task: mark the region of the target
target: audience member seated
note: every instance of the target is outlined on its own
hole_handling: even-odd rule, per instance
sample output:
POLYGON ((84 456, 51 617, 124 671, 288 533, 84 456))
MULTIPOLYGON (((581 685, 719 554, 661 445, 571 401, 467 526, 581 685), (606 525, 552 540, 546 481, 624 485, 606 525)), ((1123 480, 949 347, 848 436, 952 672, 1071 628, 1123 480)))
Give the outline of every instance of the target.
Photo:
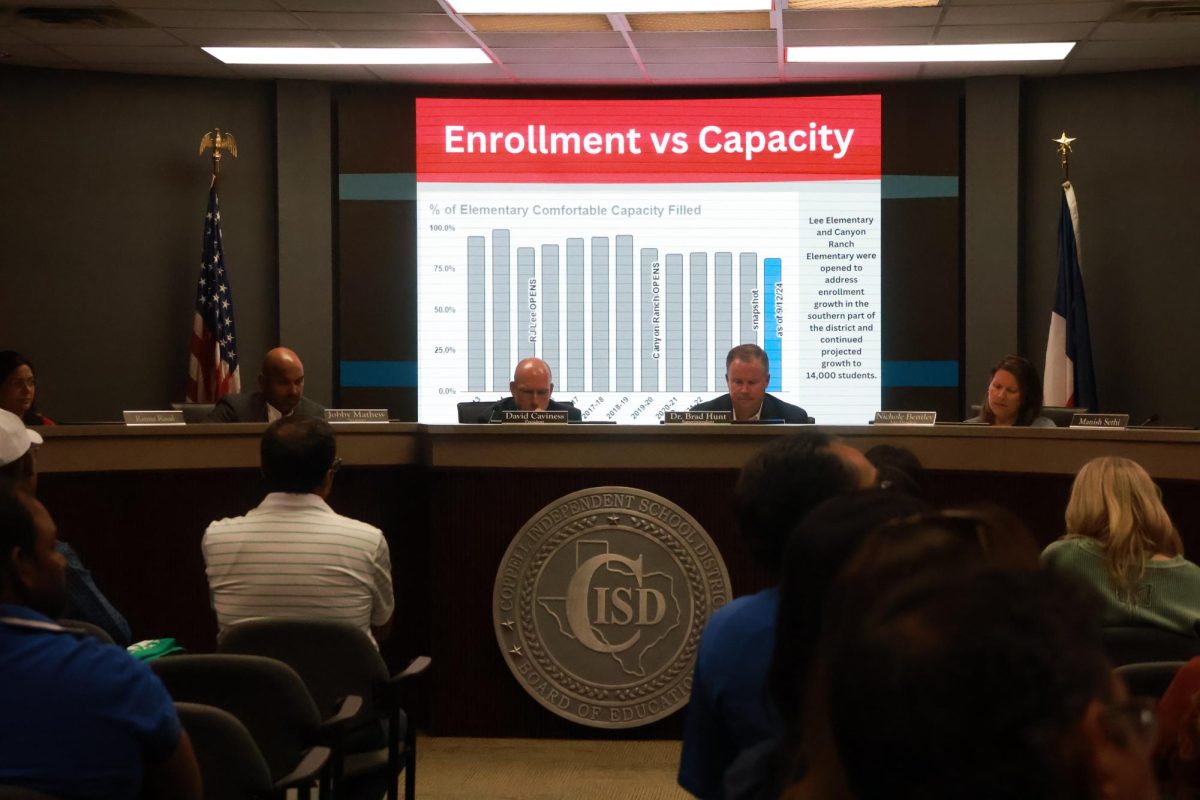
POLYGON ((243 516, 210 523, 202 541, 211 598, 221 631, 242 620, 257 617, 287 617, 340 620, 358 626, 379 641, 390 632, 394 607, 389 547, 380 529, 338 514, 326 503, 340 462, 336 457, 336 442, 332 427, 322 419, 294 416, 274 421, 263 434, 260 447, 262 472, 269 493, 259 505, 243 516))
POLYGON ((572 405, 557 402, 552 399, 554 387, 552 372, 548 363, 536 357, 531 357, 522 360, 516 365, 510 387, 510 396, 499 401, 480 416, 479 423, 486 423, 499 418, 502 411, 567 411, 569 421, 582 421, 582 412, 572 405))
POLYGON ((864 452, 865 457, 877 468, 877 484, 882 489, 904 493, 922 500, 929 500, 928 476, 918 457, 911 451, 905 448, 891 445, 877 445, 864 452))
POLYGON ((0 409, 5 410, 19 417, 28 426, 51 426, 55 423, 36 409, 36 377, 32 363, 16 351, 0 351, 0 409))
POLYGON ((65 562, 55 548, 55 525, 43 506, 31 496, 4 482, 0 487, 0 707, 4 710, 0 731, 0 785, 18 786, 65 798, 162 798, 166 800, 199 800, 201 793, 199 772, 187 735, 182 731, 171 698, 149 668, 118 647, 64 629, 52 621, 62 612, 65 562))
POLYGON ((760 420, 781 420, 790 424, 805 424, 810 421, 804 409, 781 400, 765 392, 770 380, 770 369, 769 358, 763 349, 754 344, 742 344, 731 349, 727 355, 725 377, 729 393, 693 406, 690 411, 733 411, 734 419, 739 421, 760 420))
POLYGON ((1187 662, 1177 673, 1160 701, 1158 711, 1160 723, 1155 754, 1155 762, 1168 795, 1181 800, 1200 797, 1200 656, 1187 662))
POLYGON ((217 403, 207 417, 208 422, 273 422, 279 418, 288 416, 323 417, 325 409, 319 404, 303 396, 305 376, 303 364, 295 352, 285 347, 278 347, 269 351, 264 357, 258 377, 259 391, 249 394, 231 394, 224 397, 217 403))
POLYGON ((1088 462, 1076 476, 1066 512, 1066 535, 1046 548, 1042 555, 1043 562, 1088 584, 1103 599, 1102 624, 1106 626, 1149 626, 1195 637, 1195 623, 1200 617, 1200 567, 1183 558, 1183 544, 1161 501, 1161 491, 1140 464, 1121 457, 1101 457, 1088 462))
MULTIPOLYGON (((116 643, 126 646, 132 643, 132 635, 128 622, 100 590, 79 556, 68 543, 58 540, 55 547, 66 562, 66 602, 63 612, 64 617, 81 620, 101 627, 116 643)), ((32 496, 36 494, 37 476, 35 450, 43 441, 41 435, 25 427, 17 416, 0 409, 0 480, 7 480, 32 496)))
MULTIPOLYGON (((706 626, 700 643, 685 727, 678 783, 694 795, 705 799, 723 797, 724 773, 740 752, 778 734, 778 719, 767 697, 767 674, 774 641, 780 589, 776 585, 756 594, 742 597, 715 611, 706 626)), ((777 582, 788 532, 811 509, 825 499, 872 485, 876 472, 859 451, 823 433, 806 431, 773 443, 755 455, 742 469, 735 490, 739 526, 754 557, 777 582)))
POLYGON ((778 797, 780 790, 803 776, 803 764, 791 759, 800 754, 802 697, 820 635, 825 599, 834 577, 857 550, 869 533, 880 525, 927 511, 928 504, 902 492, 874 489, 829 498, 812 510, 794 529, 787 542, 781 583, 777 629, 769 677, 770 695, 783 723, 782 735, 741 753, 725 774, 725 796, 730 800, 778 797))
POLYGON ((1041 382, 1034 366, 1025 358, 1014 354, 1005 357, 993 367, 979 415, 965 421, 1000 426, 1056 427, 1053 421, 1041 415, 1043 394, 1041 382))

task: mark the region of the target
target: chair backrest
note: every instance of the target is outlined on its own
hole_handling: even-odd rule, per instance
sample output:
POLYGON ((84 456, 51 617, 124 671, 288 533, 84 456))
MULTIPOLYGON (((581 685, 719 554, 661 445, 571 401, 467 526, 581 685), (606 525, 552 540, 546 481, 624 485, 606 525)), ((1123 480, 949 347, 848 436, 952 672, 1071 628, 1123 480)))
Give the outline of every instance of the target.
POLYGON ((1154 662, 1186 661, 1200 654, 1200 639, 1146 626, 1108 627, 1102 629, 1102 640, 1110 661, 1115 666, 1130 664, 1154 662))
POLYGON ((99 626, 87 621, 74 619, 63 618, 56 621, 62 627, 90 636, 103 644, 114 644, 114 641, 107 631, 99 626))
POLYGON ((217 707, 233 715, 245 726, 257 744, 274 780, 279 780, 294 768, 308 748, 315 744, 321 716, 302 680, 287 664, 272 659, 253 656, 205 654, 172 656, 152 662, 152 667, 176 702, 195 703, 217 707))
POLYGON ((1150 697, 1160 700, 1178 671, 1187 662, 1179 661, 1164 662, 1137 663, 1123 665, 1116 668, 1115 672, 1122 677, 1131 695, 1150 697))
POLYGON ((171 407, 176 410, 182 410, 185 423, 204 423, 215 405, 211 403, 172 403, 171 407))
POLYGON ((272 783, 270 771, 252 736, 243 724, 231 714, 217 707, 190 703, 176 703, 176 708, 184 730, 188 733, 202 776, 205 800, 239 800, 264 797, 271 791, 272 783))
POLYGON ((482 415, 492 407, 496 405, 496 401, 471 401, 461 402, 457 403, 458 419, 458 423, 477 423, 482 415))
POLYGON ((1072 407, 1043 406, 1041 415, 1050 419, 1058 427, 1069 427, 1074 414, 1079 413, 1087 413, 1088 408, 1072 407))
POLYGON ((346 696, 357 695, 363 697, 365 715, 377 713, 375 692, 389 679, 389 671, 371 638, 358 627, 337 621, 281 618, 263 618, 240 622, 227 628, 217 643, 219 652, 263 656, 284 662, 299 674, 323 716, 332 715, 346 696))

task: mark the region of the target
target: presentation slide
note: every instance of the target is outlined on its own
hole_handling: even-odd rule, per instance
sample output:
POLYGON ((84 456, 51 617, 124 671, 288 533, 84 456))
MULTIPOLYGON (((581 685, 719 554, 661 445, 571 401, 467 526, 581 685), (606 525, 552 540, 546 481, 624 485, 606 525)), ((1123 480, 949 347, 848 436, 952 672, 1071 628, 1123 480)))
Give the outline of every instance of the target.
POLYGON ((586 101, 449 99, 417 99, 418 419, 425 423, 457 422, 456 403, 507 397, 514 364, 530 355, 542 358, 553 368, 555 400, 574 402, 588 421, 657 424, 667 410, 682 410, 726 392, 725 355, 735 344, 756 343, 770 356, 769 392, 803 408, 820 423, 864 424, 880 408, 881 144, 879 95, 786 98, 586 101))

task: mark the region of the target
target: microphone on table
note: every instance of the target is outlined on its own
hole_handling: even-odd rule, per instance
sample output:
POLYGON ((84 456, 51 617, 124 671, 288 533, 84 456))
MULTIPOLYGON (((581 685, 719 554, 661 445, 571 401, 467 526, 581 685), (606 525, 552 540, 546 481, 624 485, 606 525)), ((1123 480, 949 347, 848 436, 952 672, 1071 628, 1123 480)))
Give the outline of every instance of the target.
POLYGON ((1139 427, 1149 426, 1160 420, 1160 416, 1158 412, 1153 412, 1146 420, 1140 423, 1139 427))

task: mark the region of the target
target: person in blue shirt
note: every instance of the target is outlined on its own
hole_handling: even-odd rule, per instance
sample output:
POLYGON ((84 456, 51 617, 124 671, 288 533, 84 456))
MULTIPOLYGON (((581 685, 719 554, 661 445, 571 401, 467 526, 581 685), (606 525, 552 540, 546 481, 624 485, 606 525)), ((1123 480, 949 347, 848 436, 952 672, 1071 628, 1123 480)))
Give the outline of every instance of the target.
POLYGON ((773 443, 755 455, 742 470, 735 491, 739 526, 753 555, 771 577, 773 585, 757 594, 740 597, 713 613, 702 634, 688 707, 678 781, 684 789, 705 800, 725 797, 723 782, 726 771, 740 753, 780 734, 780 719, 768 698, 767 677, 774 645, 779 598, 778 580, 788 533, 807 512, 825 499, 873 485, 877 473, 861 452, 821 432, 805 431, 773 443))
POLYGON ((65 600, 65 558, 55 549, 56 530, 50 515, 37 500, 7 482, 0 483, 0 707, 4 710, 0 732, 0 785, 31 789, 59 797, 104 800, 126 798, 200 800, 201 780, 194 754, 167 692, 149 668, 120 648, 62 628, 54 622, 65 600))

